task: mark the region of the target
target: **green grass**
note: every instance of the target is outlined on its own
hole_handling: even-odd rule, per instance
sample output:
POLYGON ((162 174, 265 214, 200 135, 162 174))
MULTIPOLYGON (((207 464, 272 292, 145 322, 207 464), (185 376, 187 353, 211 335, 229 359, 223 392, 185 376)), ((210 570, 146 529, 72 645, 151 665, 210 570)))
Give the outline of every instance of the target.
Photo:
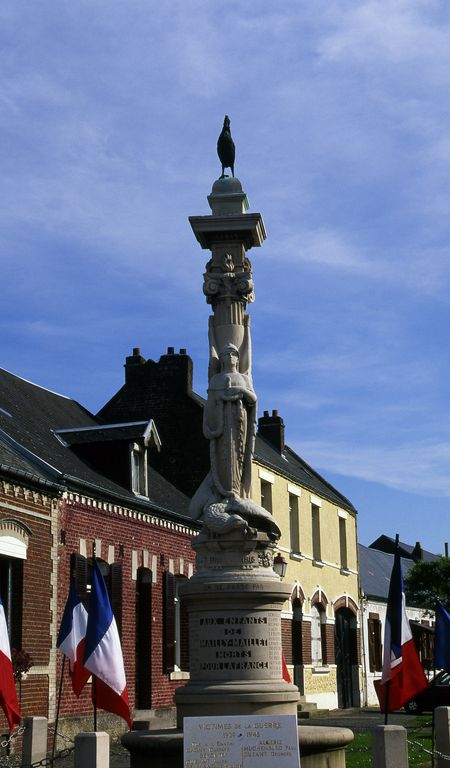
MULTIPOLYGON (((431 755, 423 750, 432 750, 431 723, 431 716, 425 715, 411 719, 411 724, 408 724, 407 732, 409 763, 410 768, 431 768, 431 755)), ((372 764, 371 759, 372 751, 371 736, 367 733, 356 733, 354 740, 346 752, 346 768, 371 768, 372 764)))

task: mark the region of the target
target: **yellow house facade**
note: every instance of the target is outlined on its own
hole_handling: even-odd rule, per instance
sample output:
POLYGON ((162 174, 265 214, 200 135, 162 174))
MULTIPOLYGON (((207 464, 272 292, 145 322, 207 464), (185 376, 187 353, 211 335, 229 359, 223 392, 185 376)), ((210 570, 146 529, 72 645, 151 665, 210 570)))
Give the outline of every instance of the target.
POLYGON ((283 419, 274 410, 270 416, 267 410, 259 420, 253 469, 252 496, 273 514, 281 530, 277 552, 287 563, 284 581, 292 585, 291 599, 285 604, 282 616, 283 650, 289 671, 300 692, 303 706, 311 705, 326 709, 360 706, 360 685, 361 669, 356 510, 350 502, 285 444, 283 419))

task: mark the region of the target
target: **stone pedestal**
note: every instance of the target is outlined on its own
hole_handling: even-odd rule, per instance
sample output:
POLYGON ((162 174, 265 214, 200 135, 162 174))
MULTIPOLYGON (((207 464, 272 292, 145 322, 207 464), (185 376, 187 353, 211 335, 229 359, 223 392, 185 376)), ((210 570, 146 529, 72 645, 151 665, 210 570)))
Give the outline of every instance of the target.
POLYGON ((189 613, 190 663, 190 681, 175 692, 178 727, 182 727, 183 717, 190 716, 257 714, 297 714, 298 688, 282 679, 281 609, 291 592, 290 586, 282 584, 273 569, 273 552, 264 535, 253 537, 231 533, 227 536, 201 538, 193 544, 197 551, 197 573, 182 589, 181 598, 189 613))

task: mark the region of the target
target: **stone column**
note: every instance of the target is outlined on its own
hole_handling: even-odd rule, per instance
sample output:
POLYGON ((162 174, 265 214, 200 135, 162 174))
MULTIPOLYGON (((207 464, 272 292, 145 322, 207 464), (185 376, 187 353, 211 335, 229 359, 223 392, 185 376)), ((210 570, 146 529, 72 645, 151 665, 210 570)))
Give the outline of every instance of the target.
POLYGON ((22 766, 26 767, 39 762, 45 758, 47 754, 48 722, 46 717, 32 716, 34 717, 25 717, 23 723, 25 730, 23 738, 22 757, 22 766))
POLYGON ((297 714, 298 688, 282 680, 281 609, 291 591, 289 586, 283 585, 273 569, 273 553, 281 533, 272 515, 251 498, 251 473, 256 425, 256 396, 252 384, 250 321, 246 312, 247 304, 254 300, 252 266, 246 252, 251 248, 261 245, 265 238, 264 224, 260 213, 248 213, 248 200, 238 179, 225 177, 215 182, 208 200, 213 214, 189 218, 200 247, 212 251, 204 276, 203 290, 213 312, 209 320, 209 381, 203 428, 210 445, 211 469, 191 501, 190 514, 203 522, 203 529, 193 542, 197 564, 196 573, 183 588, 181 596, 189 612, 190 681, 175 692, 179 728, 185 716, 245 714, 297 714))
POLYGON ((436 763, 437 768, 447 768, 450 764, 450 707, 440 706, 435 709, 435 749, 439 754, 436 763))
POLYGON ((109 768, 110 760, 110 738, 108 733, 104 732, 86 732, 84 733, 78 733, 75 738, 74 768, 109 768))
POLYGON ((372 764, 373 768, 408 768, 407 732, 405 728, 401 726, 391 725, 380 725, 376 726, 372 734, 372 764))

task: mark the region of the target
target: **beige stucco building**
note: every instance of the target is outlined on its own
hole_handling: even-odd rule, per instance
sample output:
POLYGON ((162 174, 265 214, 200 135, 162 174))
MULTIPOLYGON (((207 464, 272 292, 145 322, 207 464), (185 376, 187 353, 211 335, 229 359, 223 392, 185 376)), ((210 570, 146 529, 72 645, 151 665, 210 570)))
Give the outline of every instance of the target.
POLYGON ((287 563, 285 581, 292 585, 291 600, 285 604, 283 614, 283 648, 288 667, 305 703, 315 704, 320 708, 352 707, 360 705, 360 631, 356 510, 350 502, 298 456, 284 441, 284 422, 275 410, 270 416, 267 411, 259 420, 252 485, 253 498, 271 511, 281 529, 281 536, 277 551, 287 563))

